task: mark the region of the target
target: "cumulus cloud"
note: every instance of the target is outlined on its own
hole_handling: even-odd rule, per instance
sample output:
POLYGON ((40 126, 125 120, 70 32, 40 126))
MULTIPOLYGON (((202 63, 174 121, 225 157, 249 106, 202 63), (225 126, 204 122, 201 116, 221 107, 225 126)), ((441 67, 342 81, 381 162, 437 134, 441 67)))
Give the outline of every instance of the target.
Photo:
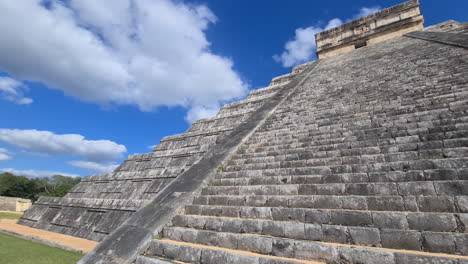
MULTIPOLYGON (((284 68, 295 66, 312 60, 315 58, 316 43, 315 40, 315 34, 328 29, 336 27, 344 23, 342 19, 337 18, 333 18, 324 27, 314 26, 303 28, 299 28, 295 30, 295 38, 285 43, 285 49, 281 55, 274 55, 273 58, 276 62, 281 63, 284 68)), ((377 12, 381 7, 362 7, 357 14, 353 15, 351 19, 345 21, 349 21, 377 12)))
POLYGON ((0 148, 0 161, 3 161, 12 159, 12 158, 9 154, 9 153, 6 149, 2 148, 0 148))
MULTIPOLYGON (((51 88, 58 89, 69 95, 88 101, 104 104, 120 104, 135 105, 143 111, 150 111, 161 105, 187 107, 189 114, 197 109, 216 106, 233 99, 243 97, 247 91, 247 86, 233 68, 233 60, 217 55, 210 51, 210 43, 207 39, 205 32, 211 24, 215 23, 217 18, 205 5, 189 4, 173 0, 77 0, 63 1, 53 0, 43 1, 35 0, 27 1, 5 0, 0 2, 0 30, 2 37, 0 44, 0 68, 19 80, 39 81, 51 88)), ((191 116, 186 120, 194 120, 191 116)))
POLYGON ((374 7, 362 7, 357 14, 352 17, 349 21, 363 17, 374 13, 379 11, 381 8, 378 6, 374 7))
POLYGON ((79 177, 79 175, 61 172, 53 171, 48 171, 28 170, 19 170, 11 168, 0 168, 0 172, 5 172, 13 174, 19 176, 24 176, 32 178, 45 177, 49 177, 55 175, 60 175, 74 177, 79 177))
POLYGON ((285 67, 289 67, 297 65, 308 61, 312 58, 314 51, 316 47, 315 42, 315 34, 323 30, 317 27, 308 27, 306 28, 299 28, 295 30, 295 36, 294 40, 288 41, 285 45, 285 51, 280 55, 273 55, 274 60, 280 63, 285 67))
POLYGON ((147 147, 149 148, 148 149, 152 150, 158 145, 151 145, 147 147))
POLYGON ((105 164, 89 161, 71 161, 67 163, 69 164, 76 167, 90 171, 100 173, 109 173, 116 169, 118 166, 117 164, 107 163, 103 163, 105 164))
POLYGON ((0 76, 0 97, 4 99, 21 105, 28 104, 32 103, 34 101, 30 98, 26 97, 24 97, 24 91, 26 87, 23 83, 9 77, 4 76, 0 76))
POLYGON ((59 135, 49 131, 10 129, 0 129, 0 141, 21 149, 56 156, 74 156, 82 158, 89 161, 100 162, 109 162, 121 158, 123 154, 127 151, 125 146, 121 145, 109 140, 87 140, 84 136, 77 134, 65 134, 59 135))
POLYGON ((216 106, 198 106, 191 108, 187 114, 186 119, 187 122, 192 123, 197 120, 205 118, 207 118, 215 116, 218 112, 220 108, 218 105, 214 105, 216 106))

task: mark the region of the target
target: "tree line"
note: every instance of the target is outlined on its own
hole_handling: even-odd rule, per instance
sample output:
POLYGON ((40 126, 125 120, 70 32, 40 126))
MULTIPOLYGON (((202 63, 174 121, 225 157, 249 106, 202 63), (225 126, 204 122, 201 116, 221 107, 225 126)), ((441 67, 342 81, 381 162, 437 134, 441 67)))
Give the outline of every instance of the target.
POLYGON ((28 199, 35 201, 41 196, 62 197, 73 187, 80 182, 81 178, 79 177, 71 177, 60 175, 54 175, 50 177, 46 177, 30 179, 24 176, 17 176, 10 173, 2 173, 0 176, 0 196, 16 197, 28 199))

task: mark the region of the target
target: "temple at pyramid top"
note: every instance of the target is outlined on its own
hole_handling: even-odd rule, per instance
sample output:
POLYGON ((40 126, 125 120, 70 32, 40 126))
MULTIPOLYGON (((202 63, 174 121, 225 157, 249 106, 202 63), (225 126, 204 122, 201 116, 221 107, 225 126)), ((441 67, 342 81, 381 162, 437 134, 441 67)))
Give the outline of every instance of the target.
POLYGON ((358 48, 374 44, 386 40, 400 36, 407 33, 422 29, 424 23, 424 19, 420 11, 420 4, 418 0, 411 0, 392 7, 386 8, 372 14, 339 26, 316 34, 315 37, 317 45, 317 55, 319 59, 325 58, 348 52, 358 48))

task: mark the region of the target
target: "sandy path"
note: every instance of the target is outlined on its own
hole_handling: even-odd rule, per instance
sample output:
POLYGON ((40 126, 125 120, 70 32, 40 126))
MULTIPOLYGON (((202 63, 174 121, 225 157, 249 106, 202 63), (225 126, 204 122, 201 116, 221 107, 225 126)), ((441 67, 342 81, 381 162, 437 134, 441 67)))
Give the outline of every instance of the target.
POLYGON ((0 213, 8 213, 21 215, 24 213, 22 212, 7 211, 4 211, 0 210, 0 213))
POLYGON ((39 240, 51 245, 62 247, 66 249, 74 249, 74 251, 80 251, 85 253, 90 251, 99 243, 92 241, 88 240, 74 237, 57 233, 47 231, 24 226, 16 224, 16 220, 4 219, 0 219, 0 231, 3 230, 9 233, 14 233, 26 238, 30 238, 33 240, 39 240))

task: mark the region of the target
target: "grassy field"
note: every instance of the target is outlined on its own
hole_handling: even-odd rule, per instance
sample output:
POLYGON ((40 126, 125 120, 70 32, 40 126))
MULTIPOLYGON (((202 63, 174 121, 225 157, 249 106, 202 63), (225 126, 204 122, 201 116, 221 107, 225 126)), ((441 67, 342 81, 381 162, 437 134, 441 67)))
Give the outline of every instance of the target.
POLYGON ((22 214, 18 213, 1 212, 0 213, 0 219, 18 219, 20 218, 22 214))
POLYGON ((0 232, 0 263, 5 264, 59 264, 76 263, 83 255, 76 253, 34 242, 18 238, 14 236, 8 235, 0 232))

